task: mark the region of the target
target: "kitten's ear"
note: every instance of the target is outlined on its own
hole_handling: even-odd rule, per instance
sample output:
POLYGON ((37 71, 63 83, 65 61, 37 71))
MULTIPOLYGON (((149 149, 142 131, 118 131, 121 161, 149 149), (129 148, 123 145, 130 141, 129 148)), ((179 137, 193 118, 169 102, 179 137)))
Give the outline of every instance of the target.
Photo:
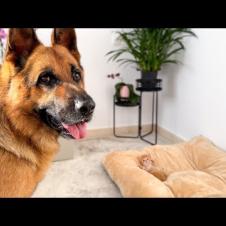
POLYGON ((13 62, 15 66, 21 68, 25 65, 26 61, 32 52, 37 46, 41 44, 39 41, 33 28, 10 28, 9 30, 7 43, 6 52, 6 58, 12 62, 13 62))
POLYGON ((67 48, 80 64, 80 54, 77 47, 77 42, 76 33, 74 28, 54 28, 53 32, 51 37, 52 45, 59 44, 57 45, 61 45, 67 48))

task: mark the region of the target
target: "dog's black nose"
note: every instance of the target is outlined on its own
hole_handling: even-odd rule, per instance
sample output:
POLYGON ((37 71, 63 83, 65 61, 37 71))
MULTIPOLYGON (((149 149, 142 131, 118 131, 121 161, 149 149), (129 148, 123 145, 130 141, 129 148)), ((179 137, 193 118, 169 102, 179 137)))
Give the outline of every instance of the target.
POLYGON ((95 106, 95 104, 93 100, 89 100, 91 101, 87 101, 83 102, 79 110, 81 113, 81 114, 86 115, 92 114, 94 110, 95 106))
POLYGON ((75 100, 75 106, 77 110, 78 111, 84 116, 88 116, 93 113, 93 112, 95 108, 95 103, 91 97, 87 95, 86 96, 78 100, 75 100))

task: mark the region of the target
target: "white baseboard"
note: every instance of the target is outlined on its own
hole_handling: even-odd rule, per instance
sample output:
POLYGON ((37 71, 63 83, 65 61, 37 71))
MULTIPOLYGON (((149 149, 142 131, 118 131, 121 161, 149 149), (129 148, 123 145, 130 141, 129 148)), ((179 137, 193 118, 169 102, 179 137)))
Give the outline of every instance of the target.
MULTIPOLYGON (((88 130, 88 134, 86 139, 94 139, 112 136, 113 134, 113 128, 100 128, 98 129, 92 129, 88 130)), ((166 129, 159 126, 158 127, 158 131, 159 135, 165 138, 173 143, 177 143, 185 141, 184 140, 184 139, 174 134, 166 129)), ((119 127, 115 130, 118 132, 116 133, 121 135, 124 134, 132 134, 136 135, 138 130, 137 126, 126 126, 124 127, 119 127)), ((144 133, 149 131, 151 127, 151 125, 143 125, 142 128, 142 130, 144 133)))
POLYGON ((60 148, 59 152, 58 152, 53 161, 57 161, 68 160, 73 159, 74 152, 73 147, 74 147, 73 142, 76 142, 73 140, 68 140, 63 138, 59 138, 60 148))
MULTIPOLYGON (((93 139, 105 137, 113 136, 113 128, 100 128, 98 129, 92 129, 88 130, 87 138, 85 139, 93 139)), ((116 133, 119 135, 127 135, 129 134, 133 135, 137 135, 138 131, 138 126, 124 126, 122 127, 117 127, 116 129, 116 133)), ((142 126, 142 131, 146 132, 150 129, 150 125, 146 125, 142 126)))
POLYGON ((186 141, 181 137, 177 135, 176 135, 168 130, 162 127, 158 126, 158 132, 160 135, 173 143, 178 143, 186 141))

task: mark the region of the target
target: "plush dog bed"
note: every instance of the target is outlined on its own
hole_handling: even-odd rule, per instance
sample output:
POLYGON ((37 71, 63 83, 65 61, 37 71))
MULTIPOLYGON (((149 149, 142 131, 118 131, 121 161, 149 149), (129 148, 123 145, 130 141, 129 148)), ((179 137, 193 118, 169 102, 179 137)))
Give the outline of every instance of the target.
POLYGON ((204 137, 200 136, 192 138, 190 141, 173 145, 157 145, 148 147, 140 151, 133 150, 127 151, 115 151, 110 153, 104 158, 103 163, 104 166, 109 175, 119 188, 123 197, 217 197, 222 196, 226 197, 226 153, 215 146, 211 141, 204 137))

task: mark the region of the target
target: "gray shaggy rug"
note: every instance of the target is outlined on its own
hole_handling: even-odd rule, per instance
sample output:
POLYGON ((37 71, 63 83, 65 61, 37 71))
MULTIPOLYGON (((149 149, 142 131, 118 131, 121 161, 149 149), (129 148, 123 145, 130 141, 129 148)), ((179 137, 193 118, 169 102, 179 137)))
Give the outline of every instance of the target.
MULTIPOLYGON (((107 138, 83 140, 74 143, 74 157, 72 160, 58 161, 53 163, 47 173, 46 176, 36 189, 32 197, 121 197, 120 191, 107 175, 101 163, 104 156, 108 153, 115 150, 120 151, 131 149, 141 149, 149 145, 148 144, 137 139, 119 139, 112 137, 107 138)), ((159 137, 159 144, 167 144, 170 142, 162 137, 159 137)))

